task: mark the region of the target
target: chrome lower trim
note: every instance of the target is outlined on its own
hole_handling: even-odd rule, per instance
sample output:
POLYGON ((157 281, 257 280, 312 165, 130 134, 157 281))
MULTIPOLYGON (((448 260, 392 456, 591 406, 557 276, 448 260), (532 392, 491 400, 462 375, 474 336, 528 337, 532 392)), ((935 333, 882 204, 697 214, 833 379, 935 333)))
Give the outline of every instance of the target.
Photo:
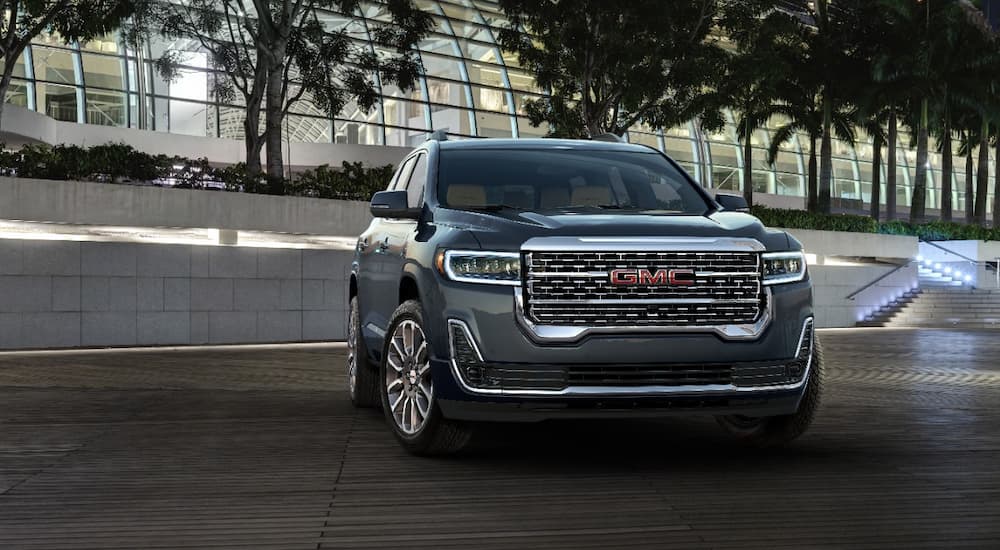
MULTIPOLYGON (((806 368, 800 381, 793 384, 742 387, 731 384, 722 384, 687 386, 572 386, 559 390, 522 390, 482 389, 469 386, 461 376, 455 359, 455 352, 450 330, 451 326, 459 326, 465 334, 480 361, 485 362, 477 343, 466 323, 460 320, 448 319, 450 356, 450 363, 453 375, 462 388, 469 393, 485 395, 523 396, 578 397, 627 396, 645 397, 693 395, 698 396, 710 396, 798 390, 806 384, 811 373, 813 356, 816 344, 815 333, 812 334, 806 368)), ((808 331, 813 331, 814 322, 813 317, 808 317, 804 322, 795 350, 797 354, 808 331)))
POLYGON ((764 288, 767 307, 755 323, 745 324, 690 326, 593 326, 547 325, 536 324, 527 318, 524 306, 523 287, 514 287, 514 311, 517 321, 527 333, 530 338, 538 343, 569 343, 577 341, 591 334, 644 334, 655 333, 659 334, 680 333, 714 333, 727 340, 750 340, 758 338, 768 326, 773 316, 774 302, 772 293, 769 287, 764 288))

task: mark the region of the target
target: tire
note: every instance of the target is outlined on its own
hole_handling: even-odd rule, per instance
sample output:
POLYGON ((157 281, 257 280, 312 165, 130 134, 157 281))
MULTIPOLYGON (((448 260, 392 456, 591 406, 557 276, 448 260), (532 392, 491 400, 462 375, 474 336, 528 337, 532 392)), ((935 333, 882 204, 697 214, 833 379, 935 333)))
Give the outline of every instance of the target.
POLYGON ((360 408, 370 408, 379 405, 378 388, 378 369, 369 362, 367 350, 361 331, 358 297, 351 298, 348 319, 348 330, 347 339, 348 343, 347 372, 347 384, 351 401, 354 406, 360 408))
POLYGON ((736 416, 718 416, 717 421, 728 433, 749 446, 760 448, 772 448, 786 445, 802 435, 811 425, 821 401, 825 374, 822 348, 819 339, 814 334, 814 344, 811 369, 805 393, 796 412, 788 415, 758 418, 751 418, 736 416))
POLYGON ((433 382, 429 361, 431 355, 430 344, 426 339, 421 304, 414 299, 401 304, 393 314, 385 340, 378 385, 382 407, 386 420, 400 444, 409 452, 416 455, 444 455, 457 452, 466 446, 471 437, 471 431, 466 424, 444 418, 434 397, 433 382))

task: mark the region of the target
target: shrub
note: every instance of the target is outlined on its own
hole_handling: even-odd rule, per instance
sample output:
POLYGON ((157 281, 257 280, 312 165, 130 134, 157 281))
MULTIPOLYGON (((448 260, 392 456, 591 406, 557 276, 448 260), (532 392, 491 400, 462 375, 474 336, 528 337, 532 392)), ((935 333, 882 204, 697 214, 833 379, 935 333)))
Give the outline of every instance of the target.
POLYGON ((754 205, 751 212, 766 225, 791 229, 806 229, 886 234, 891 235, 917 236, 922 240, 1000 240, 1000 231, 976 225, 967 225, 953 222, 933 221, 922 224, 914 224, 901 220, 884 221, 880 223, 869 217, 843 214, 822 214, 796 210, 787 210, 754 205))
POLYGON ((288 187, 288 192, 293 195, 344 200, 369 200, 374 193, 385 189, 395 169, 391 166, 365 168, 361 162, 351 163, 344 161, 340 170, 332 169, 328 164, 300 173, 288 187))

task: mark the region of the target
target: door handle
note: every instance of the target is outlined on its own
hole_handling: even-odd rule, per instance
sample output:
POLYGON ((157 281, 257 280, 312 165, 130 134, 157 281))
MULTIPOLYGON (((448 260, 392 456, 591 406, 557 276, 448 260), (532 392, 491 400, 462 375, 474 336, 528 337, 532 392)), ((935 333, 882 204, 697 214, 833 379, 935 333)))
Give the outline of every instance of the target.
POLYGON ((359 252, 363 252, 368 248, 369 244, 368 240, 369 239, 365 238, 363 239, 359 239, 358 244, 357 242, 356 248, 359 252))
POLYGON ((380 242, 377 248, 377 252, 384 252, 388 250, 389 248, 389 237, 387 236, 380 242))

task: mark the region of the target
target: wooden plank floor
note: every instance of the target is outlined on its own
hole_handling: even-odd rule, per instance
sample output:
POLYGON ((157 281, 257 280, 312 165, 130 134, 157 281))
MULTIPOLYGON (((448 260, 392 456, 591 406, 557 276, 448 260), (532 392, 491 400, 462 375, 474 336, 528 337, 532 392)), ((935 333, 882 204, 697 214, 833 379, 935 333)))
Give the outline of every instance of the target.
POLYGON ((336 345, 176 350, 0 354, 0 548, 477 548, 922 548, 1000 548, 1000 332, 871 329, 822 332, 831 375, 824 405, 814 428, 792 448, 765 453, 746 451, 731 444, 709 418, 498 426, 481 433, 473 450, 450 459, 416 459, 399 450, 377 412, 353 410, 342 387, 343 348, 336 345))

